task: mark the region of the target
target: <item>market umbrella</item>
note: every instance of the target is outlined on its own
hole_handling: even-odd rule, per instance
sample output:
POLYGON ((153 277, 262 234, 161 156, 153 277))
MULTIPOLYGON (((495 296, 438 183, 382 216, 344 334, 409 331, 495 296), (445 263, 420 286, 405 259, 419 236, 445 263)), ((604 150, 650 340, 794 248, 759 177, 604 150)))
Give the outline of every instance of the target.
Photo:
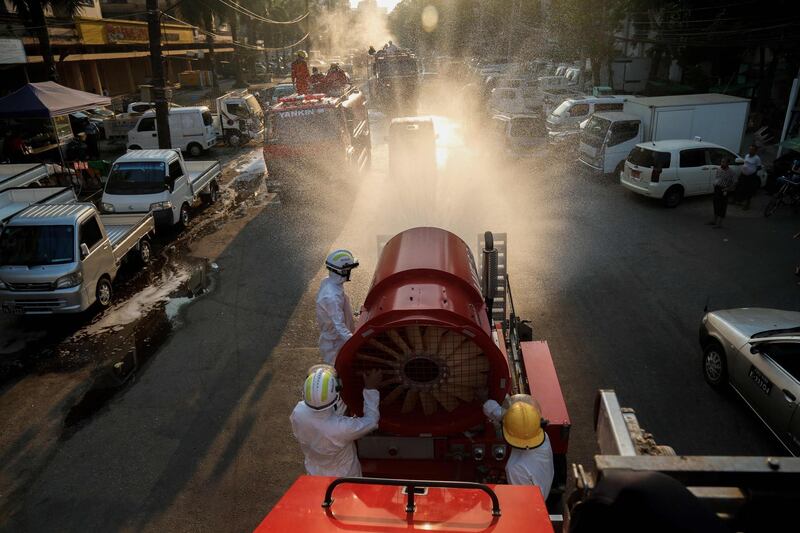
POLYGON ((100 106, 107 106, 111 104, 110 98, 92 93, 76 90, 48 81, 49 82, 29 83, 16 91, 0 99, 0 118, 51 118, 75 112, 100 106))

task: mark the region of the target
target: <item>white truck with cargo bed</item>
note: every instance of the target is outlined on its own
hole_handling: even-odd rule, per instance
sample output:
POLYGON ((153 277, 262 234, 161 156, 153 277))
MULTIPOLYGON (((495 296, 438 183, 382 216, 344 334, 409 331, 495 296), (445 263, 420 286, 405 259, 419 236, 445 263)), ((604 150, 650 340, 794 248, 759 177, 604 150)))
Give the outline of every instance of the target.
POLYGON ((0 164, 0 191, 12 188, 27 187, 45 180, 50 176, 47 167, 43 164, 34 163, 32 164, 0 164))
POLYGON ((37 314, 80 313, 96 302, 102 307, 110 306, 113 290, 112 284, 124 259, 136 255, 145 264, 149 262, 152 255, 150 239, 154 232, 153 214, 101 215, 92 204, 85 203, 32 205, 13 217, 0 233, 0 308, 3 313, 20 315, 37 314))
POLYGON ((593 170, 618 177, 624 166, 625 158, 636 145, 643 142, 667 140, 691 140, 697 138, 720 145, 735 153, 740 153, 748 117, 750 100, 744 98, 714 93, 706 94, 654 97, 631 97, 624 102, 622 112, 595 113, 581 133, 579 152, 579 161, 593 170))
POLYGON ((115 161, 106 182, 101 202, 101 209, 107 213, 143 213, 152 212, 158 226, 187 225, 191 216, 191 207, 200 199, 210 204, 218 199, 221 168, 219 161, 185 161, 177 148, 163 150, 142 150, 128 152, 115 161))
POLYGON ((36 187, 32 188, 15 188, 4 190, 0 193, 0 229, 4 225, 14 216, 29 206, 35 204, 63 204, 76 202, 76 198, 73 189, 66 187, 36 187))

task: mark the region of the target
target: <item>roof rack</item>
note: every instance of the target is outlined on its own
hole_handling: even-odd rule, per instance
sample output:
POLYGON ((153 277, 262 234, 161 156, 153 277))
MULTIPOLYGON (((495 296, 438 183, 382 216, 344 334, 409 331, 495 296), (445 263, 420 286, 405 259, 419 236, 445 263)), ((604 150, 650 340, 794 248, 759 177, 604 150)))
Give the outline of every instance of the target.
POLYGON ((355 89, 351 84, 338 95, 332 95, 325 93, 299 94, 295 94, 285 97, 279 98, 277 111, 283 110, 319 107, 334 106, 348 98, 355 89))

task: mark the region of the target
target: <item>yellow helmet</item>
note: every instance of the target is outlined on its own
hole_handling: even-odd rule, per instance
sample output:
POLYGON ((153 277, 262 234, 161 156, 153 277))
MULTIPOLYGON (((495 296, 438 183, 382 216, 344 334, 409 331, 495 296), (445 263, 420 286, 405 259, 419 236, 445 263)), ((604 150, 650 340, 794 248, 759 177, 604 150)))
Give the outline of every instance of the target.
POLYGON ((302 50, 299 50, 296 55, 301 58, 306 59, 308 58, 308 55, 306 51, 302 50))
POLYGON ((502 422, 503 432, 506 441, 515 448, 528 449, 536 448, 544 442, 545 434, 542 428, 542 421, 541 414, 537 408, 533 405, 524 401, 518 401, 511 404, 504 414, 502 422))

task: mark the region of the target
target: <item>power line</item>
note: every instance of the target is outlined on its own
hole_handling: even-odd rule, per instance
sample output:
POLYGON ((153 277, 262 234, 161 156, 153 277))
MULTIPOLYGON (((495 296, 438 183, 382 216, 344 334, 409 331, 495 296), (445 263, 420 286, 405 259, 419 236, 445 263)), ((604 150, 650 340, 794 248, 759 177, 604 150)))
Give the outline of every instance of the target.
MULTIPOLYGON (((309 37, 310 33, 306 33, 302 38, 292 44, 281 47, 267 47, 259 46, 232 40, 230 42, 235 45, 242 48, 258 51, 278 51, 288 49, 298 45, 304 41, 309 37)), ((225 38, 226 36, 221 35, 201 29, 171 15, 165 14, 165 16, 178 22, 191 26, 200 33, 207 36, 211 36, 215 38, 225 38)))
POLYGON ((292 20, 288 21, 278 21, 264 17, 228 0, 215 0, 219 3, 252 19, 271 24, 282 25, 291 25, 300 22, 309 16, 310 12, 308 11, 292 20))

